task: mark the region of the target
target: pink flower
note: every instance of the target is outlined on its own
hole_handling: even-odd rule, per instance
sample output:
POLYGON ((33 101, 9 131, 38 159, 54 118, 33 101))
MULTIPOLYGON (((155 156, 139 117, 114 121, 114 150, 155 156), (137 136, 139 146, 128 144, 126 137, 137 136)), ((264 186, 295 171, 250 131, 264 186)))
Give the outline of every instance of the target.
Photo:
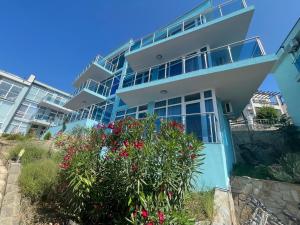
POLYGON ((163 212, 159 211, 158 212, 157 214, 159 219, 159 224, 163 224, 165 220, 165 216, 163 212))
POLYGON ((144 142, 142 141, 136 141, 134 142, 134 146, 136 149, 140 149, 139 150, 143 148, 144 144, 144 142))
POLYGON ((197 157, 196 154, 192 154, 191 157, 192 161, 193 160, 197 157))
POLYGON ((154 225, 154 222, 153 221, 149 221, 149 223, 148 221, 146 225, 154 225))
POLYGON ((141 216, 146 219, 147 217, 148 219, 148 211, 144 209, 143 209, 141 213, 141 216))
POLYGON ((129 147, 130 144, 128 140, 125 140, 123 144, 124 144, 126 148, 129 147))
POLYGON ((121 152, 120 151, 119 156, 126 158, 129 156, 129 153, 125 150, 121 152))

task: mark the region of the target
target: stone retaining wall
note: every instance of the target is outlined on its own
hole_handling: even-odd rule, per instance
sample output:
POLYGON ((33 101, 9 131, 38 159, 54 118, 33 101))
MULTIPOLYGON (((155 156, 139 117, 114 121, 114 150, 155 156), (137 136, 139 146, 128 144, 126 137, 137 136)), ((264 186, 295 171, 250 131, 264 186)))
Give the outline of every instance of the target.
POLYGON ((21 165, 18 163, 12 163, 9 165, 7 182, 6 186, 5 193, 2 204, 0 215, 0 224, 3 225, 19 225, 20 223, 20 208, 21 196, 18 185, 18 178, 20 174, 21 170, 21 165))
POLYGON ((287 214, 299 219, 300 221, 300 185, 298 185, 287 183, 267 180, 263 180, 255 179, 247 177, 233 177, 231 181, 232 191, 236 205, 237 211, 239 206, 238 204, 238 195, 241 194, 249 195, 254 197, 260 201, 285 224, 298 224, 296 223, 290 223, 291 221, 287 215, 287 214))

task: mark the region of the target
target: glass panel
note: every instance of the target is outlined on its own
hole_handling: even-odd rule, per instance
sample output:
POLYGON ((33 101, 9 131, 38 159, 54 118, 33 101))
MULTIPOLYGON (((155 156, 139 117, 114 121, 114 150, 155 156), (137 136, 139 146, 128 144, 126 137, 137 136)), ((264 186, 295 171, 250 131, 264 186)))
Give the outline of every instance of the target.
POLYGON ((147 117, 147 113, 145 112, 143 113, 139 113, 138 115, 138 119, 146 118, 147 117))
POLYGON ((168 107, 168 116, 181 115, 181 105, 175 105, 177 106, 172 106, 168 107))
POLYGON ((116 116, 120 116, 125 115, 125 110, 121 110, 123 111, 118 111, 116 114, 116 116))
POLYGON ((181 103, 181 97, 176 97, 178 98, 173 98, 168 100, 168 105, 172 105, 181 103))
POLYGON ((238 61, 246 59, 251 58, 257 57, 263 55, 258 44, 256 40, 252 40, 252 41, 245 42, 243 43, 239 43, 231 46, 231 52, 233 60, 234 61, 238 61))
POLYGON ((154 114, 158 115, 160 117, 166 117, 166 108, 159 108, 161 109, 156 109, 154 110, 154 114))
POLYGON ((197 94, 193 94, 191 95, 185 96, 185 102, 193 101, 196 100, 200 99, 200 93, 195 93, 197 94))
POLYGON ((178 59, 180 60, 176 60, 169 63, 168 74, 170 77, 175 76, 181 74, 182 74, 183 70, 182 65, 182 59, 178 59))
POLYGON ((115 94, 117 89, 118 89, 120 80, 120 76, 115 76, 117 77, 114 77, 113 85, 112 86, 110 95, 111 95, 115 94))
POLYGON ((154 41, 158 41, 166 38, 167 36, 167 29, 163 30, 162 30, 155 33, 155 37, 154 41))
POLYGON ((156 102, 154 107, 157 108, 161 107, 166 106, 166 100, 162 101, 156 102))
POLYGON ((187 30, 197 26, 197 22, 196 18, 193 18, 189 20, 184 23, 184 30, 187 30))
POLYGON ((147 105, 142 105, 144 106, 139 106, 138 110, 141 111, 147 110, 148 106, 147 108, 147 105))
POLYGON ((123 84, 123 88, 131 86, 134 84, 134 76, 136 75, 133 74, 129 74, 131 75, 127 75, 124 79, 123 84))
POLYGON ((231 62, 229 52, 227 48, 223 49, 213 50, 213 51, 208 53, 209 61, 211 62, 210 65, 213 66, 218 66, 230 63, 231 62))
POLYGON ((143 47, 148 45, 152 43, 153 41, 153 34, 149 36, 148 36, 144 38, 143 37, 142 44, 143 47))
POLYGON ((187 115, 186 118, 186 132, 189 134, 193 134, 201 140, 202 140, 202 126, 201 115, 187 115))
POLYGON ((221 17, 221 15, 219 9, 220 8, 215 8, 211 11, 210 11, 203 15, 203 22, 209 22, 220 17, 221 17))
POLYGON ((198 53, 194 53, 192 54, 187 56, 186 60, 185 61, 185 71, 186 73, 198 70, 203 68, 198 55, 195 55, 196 54, 198 53), (194 54, 195 56, 193 56, 194 54))
POLYGON ((137 109, 136 107, 128 109, 127 108, 126 114, 129 114, 134 113, 138 110, 137 109))
POLYGON ((200 104, 198 101, 197 103, 189 104, 186 105, 186 114, 191 114, 200 113, 200 104))
POLYGON ((118 64, 117 69, 121 69, 123 67, 125 60, 125 55, 124 57, 125 52, 122 52, 124 53, 120 53, 122 54, 120 55, 118 64))
POLYGON ((244 8, 242 1, 238 0, 240 1, 233 1, 228 4, 223 5, 221 8, 223 16, 227 15, 231 13, 241 9, 244 8))
POLYGON ((177 25, 171 28, 169 28, 169 37, 177 34, 181 32, 182 30, 182 24, 178 24, 180 25, 177 25))
POLYGON ((165 78, 165 64, 163 65, 161 65, 157 67, 152 68, 151 71, 151 81, 152 81, 165 78))
POLYGON ((138 73, 136 76, 136 79, 135 84, 140 84, 148 82, 149 78, 149 71, 145 71, 147 72, 138 73))
POLYGON ((140 48, 141 42, 141 40, 136 41, 132 46, 131 45, 130 51, 133 51, 140 48))
POLYGON ((213 100, 211 99, 207 99, 209 100, 205 100, 205 106, 206 112, 214 112, 213 104, 213 100))
POLYGON ((212 97, 212 91, 210 90, 206 91, 204 93, 204 98, 208 98, 212 97))

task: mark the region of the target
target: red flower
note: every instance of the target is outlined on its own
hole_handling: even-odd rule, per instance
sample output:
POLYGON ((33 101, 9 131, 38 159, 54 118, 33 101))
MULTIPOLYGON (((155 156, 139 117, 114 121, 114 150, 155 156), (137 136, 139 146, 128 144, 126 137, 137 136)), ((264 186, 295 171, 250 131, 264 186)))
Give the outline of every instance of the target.
POLYGON ((168 196, 170 200, 171 198, 172 200, 173 192, 168 192, 168 196))
POLYGON ((134 142, 134 146, 137 150, 138 148, 139 150, 143 148, 144 144, 143 141, 136 141, 134 142))
POLYGON ((193 160, 197 157, 196 154, 192 154, 191 157, 192 161, 193 160))
POLYGON ((106 137, 106 135, 104 134, 101 135, 101 140, 104 141, 105 141, 106 137))
POLYGON ((141 213, 141 216, 146 219, 147 217, 148 219, 148 211, 144 209, 143 209, 141 213))
POLYGON ((114 129, 114 123, 109 123, 108 127, 106 128, 113 129, 114 129))
POLYGON ((145 224, 147 225, 154 225, 154 222, 152 221, 150 221, 145 224))
POLYGON ((125 145, 126 149, 130 144, 128 140, 125 140, 123 143, 125 145))
POLYGON ((125 150, 123 150, 123 151, 119 153, 119 157, 120 156, 125 158, 129 156, 129 153, 125 150))
POLYGON ((120 127, 117 127, 113 128, 113 134, 115 135, 119 135, 121 133, 122 129, 120 127))
POLYGON ((159 219, 159 224, 163 224, 165 220, 165 216, 163 212, 159 211, 158 212, 157 214, 159 219))

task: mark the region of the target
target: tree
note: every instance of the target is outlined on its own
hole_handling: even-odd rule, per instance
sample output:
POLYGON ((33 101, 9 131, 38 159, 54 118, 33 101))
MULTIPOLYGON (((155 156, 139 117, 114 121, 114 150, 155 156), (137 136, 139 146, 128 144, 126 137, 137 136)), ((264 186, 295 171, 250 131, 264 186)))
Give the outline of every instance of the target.
POLYGON ((263 106, 265 107, 260 108, 257 113, 257 119, 263 119, 268 120, 272 122, 276 122, 279 118, 279 116, 277 110, 273 108, 268 106, 263 106))

